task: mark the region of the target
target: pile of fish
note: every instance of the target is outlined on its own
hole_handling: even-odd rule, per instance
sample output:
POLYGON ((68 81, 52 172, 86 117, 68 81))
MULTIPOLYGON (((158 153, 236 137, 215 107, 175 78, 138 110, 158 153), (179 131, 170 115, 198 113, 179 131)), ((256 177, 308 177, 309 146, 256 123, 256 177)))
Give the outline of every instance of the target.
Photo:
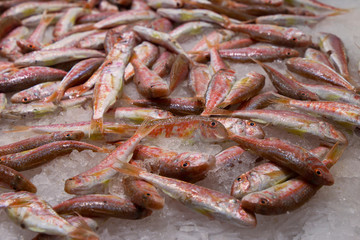
POLYGON ((321 33, 318 42, 295 25, 312 25, 347 11, 313 0, 90 0, 86 2, 74 1, 14 1, 1 1, 0 55, 4 58, 0 63, 0 115, 3 122, 37 118, 86 105, 92 105, 92 116, 89 121, 64 124, 17 126, 10 131, 28 131, 39 135, 0 147, 0 186, 15 191, 0 194, 0 205, 12 219, 23 228, 40 233, 35 239, 50 239, 50 235, 71 239, 100 239, 95 232, 97 225, 93 218, 105 218, 142 219, 163 208, 166 203, 161 191, 188 207, 209 217, 245 228, 256 227, 256 214, 273 215, 286 213, 302 206, 324 185, 334 185, 334 178, 329 170, 340 158, 349 143, 344 132, 352 131, 360 125, 360 85, 349 72, 347 54, 342 39, 331 33, 321 33), (64 192, 77 195, 53 207, 36 194, 36 186, 19 172, 39 167, 60 156, 73 152, 87 150, 106 153, 106 158, 91 169, 79 169, 79 174, 65 181, 64 192), (207 177, 210 171, 233 167, 247 150, 264 160, 252 169, 235 177, 230 193, 216 191, 196 184, 207 177), (184 152, 141 144, 143 139, 176 138, 186 141, 227 144, 228 148, 215 155, 199 152, 184 152), (265 136, 261 124, 271 125, 288 132, 316 137, 322 144, 309 150, 282 139, 265 136), (259 72, 252 71, 241 77, 224 60, 240 65, 245 62, 259 65, 259 72), (121 176, 125 195, 109 194, 109 183, 121 176), (171 93, 185 84, 193 97, 172 97, 171 93), (180 44, 200 34, 204 35, 189 52, 180 44), (123 89, 126 84, 134 84, 141 98, 135 100, 123 89), (285 61, 286 74, 267 64, 277 60, 285 61), (263 91, 265 81, 270 81, 277 91, 263 91), (307 78, 306 84, 298 75, 307 78), (114 147, 103 147, 110 142, 114 147))

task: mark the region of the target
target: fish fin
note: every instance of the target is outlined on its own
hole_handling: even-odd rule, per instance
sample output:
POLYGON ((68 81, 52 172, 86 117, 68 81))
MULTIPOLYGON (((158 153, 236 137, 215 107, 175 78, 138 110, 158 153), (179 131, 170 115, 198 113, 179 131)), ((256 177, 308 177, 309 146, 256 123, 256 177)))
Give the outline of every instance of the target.
POLYGON ((158 126, 159 125, 155 123, 157 122, 149 118, 146 118, 142 123, 138 129, 136 130, 135 134, 137 134, 142 137, 144 137, 148 135, 152 130, 158 126))
POLYGON ((145 171, 139 167, 133 165, 129 163, 125 162, 118 161, 111 167, 115 170, 123 174, 135 177, 139 177, 140 173, 145 171), (115 165, 117 166, 114 166, 115 165))
MULTIPOLYGON (((31 204, 32 203, 32 199, 27 198, 29 199, 24 198, 26 199, 17 199, 13 202, 8 205, 8 207, 16 208, 25 207, 31 204)), ((1 208, 1 204, 0 206, 1 208)))
POLYGON ((18 132, 24 132, 29 130, 31 128, 28 126, 24 126, 18 125, 20 126, 13 126, 12 130, 3 131, 3 133, 7 133, 18 132))
POLYGON ((306 132, 306 131, 299 129, 287 129, 285 130, 295 135, 297 135, 303 137, 306 132))
POLYGON ((269 99, 270 104, 271 103, 278 104, 282 104, 287 106, 291 105, 290 104, 291 99, 283 96, 279 95, 280 96, 273 99, 269 99))
POLYGON ((91 121, 90 128, 90 132, 91 136, 94 135, 98 135, 100 134, 101 136, 104 130, 103 127, 103 119, 101 118, 98 119, 92 119, 91 121))
POLYGON ((340 142, 336 142, 326 155, 323 161, 322 162, 327 166, 325 167, 329 168, 336 164, 336 163, 340 158, 344 152, 345 148, 346 150, 347 145, 341 144, 340 142))
POLYGON ((100 239, 98 235, 90 229, 88 225, 86 224, 87 227, 84 227, 81 223, 81 226, 76 228, 75 229, 74 231, 70 232, 68 236, 75 240, 82 240, 86 239, 87 240, 98 240, 100 239))
POLYGON ((211 211, 208 210, 203 208, 194 208, 195 211, 201 214, 206 216, 210 219, 213 220, 215 219, 213 215, 212 216, 211 211))
POLYGON ((133 102, 134 104, 134 100, 124 93, 123 93, 120 100, 121 100, 127 103, 127 104, 134 105, 133 102))
POLYGON ((46 10, 45 10, 42 15, 41 22, 42 22, 48 25, 49 24, 52 22, 55 17, 55 16, 48 15, 46 10))

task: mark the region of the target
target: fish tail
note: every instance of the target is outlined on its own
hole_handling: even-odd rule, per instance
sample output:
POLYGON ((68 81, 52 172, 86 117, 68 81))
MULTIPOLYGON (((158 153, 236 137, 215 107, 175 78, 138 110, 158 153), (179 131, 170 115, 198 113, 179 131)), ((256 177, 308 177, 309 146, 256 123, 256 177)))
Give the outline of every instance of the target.
POLYGON ((98 135, 103 133, 103 119, 101 118, 97 119, 93 119, 91 120, 90 129, 90 134, 93 135, 98 135))
POLYGON ((65 91, 63 89, 59 89, 57 90, 43 101, 48 102, 52 102, 59 103, 61 100, 63 96, 65 91))
POLYGON ((121 173, 127 175, 135 177, 139 177, 140 173, 144 171, 144 170, 136 166, 126 162, 117 161, 112 168, 121 173))
POLYGON ((348 145, 340 144, 340 142, 335 143, 333 146, 329 151, 322 162, 326 165, 327 168, 331 168, 334 164, 335 165, 342 155, 344 151, 347 146, 348 145))
POLYGON ((55 16, 50 16, 48 15, 46 9, 43 13, 41 21, 42 22, 47 25, 51 23, 53 20, 55 16))
POLYGON ((98 240, 100 239, 98 235, 92 231, 88 225, 84 222, 85 223, 81 223, 81 226, 76 228, 74 231, 70 232, 68 236, 75 240, 98 240), (82 225, 85 224, 86 224, 86 226, 82 225))
POLYGON ((158 126, 159 125, 155 123, 156 121, 149 119, 145 119, 141 125, 137 130, 135 133, 141 137, 145 137, 146 136, 158 126))

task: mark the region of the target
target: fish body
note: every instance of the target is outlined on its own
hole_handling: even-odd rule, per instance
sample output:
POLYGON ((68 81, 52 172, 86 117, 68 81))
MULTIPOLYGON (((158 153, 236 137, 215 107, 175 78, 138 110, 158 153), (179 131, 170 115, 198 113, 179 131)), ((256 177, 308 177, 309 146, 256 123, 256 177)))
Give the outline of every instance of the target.
POLYGON ((172 30, 169 34, 170 34, 170 36, 177 40, 184 39, 188 38, 190 36, 194 36, 204 32, 205 31, 209 29, 213 29, 214 27, 214 25, 206 22, 200 21, 193 21, 195 22, 191 22, 185 23, 172 30))
POLYGON ((306 58, 317 61, 325 65, 326 65, 331 68, 334 69, 334 67, 330 61, 329 62, 328 56, 324 53, 318 50, 311 48, 307 48, 309 49, 306 49, 304 56, 306 58))
POLYGON ((174 116, 170 112, 158 109, 147 108, 129 107, 119 107, 121 108, 116 108, 114 111, 114 115, 115 119, 125 119, 130 120, 136 122, 141 122, 147 119, 157 119, 170 118, 174 116))
POLYGON ((205 64, 196 64, 192 66, 191 65, 189 74, 190 84, 191 88, 195 94, 195 96, 201 98, 205 97, 205 94, 211 79, 211 75, 209 69, 209 67, 205 64))
POLYGON ((272 15, 257 17, 256 19, 256 23, 259 24, 271 24, 281 26, 290 27, 296 25, 308 25, 312 26, 323 20, 327 17, 327 15, 309 16, 296 15, 288 14, 275 14, 277 15, 272 15))
POLYGON ((17 42, 19 40, 26 39, 29 34, 29 30, 27 27, 23 26, 19 26, 6 35, 1 41, 0 44, 0 55, 7 58, 12 61, 14 61, 18 58, 22 57, 20 50, 22 50, 18 47, 17 42))
POLYGON ((20 173, 4 165, 0 165, 0 187, 13 190, 16 191, 25 191, 33 193, 36 193, 37 189, 35 185, 34 185, 26 178, 20 173))
POLYGON ((224 166, 231 167, 233 167, 235 163, 240 163, 241 161, 240 159, 242 155, 245 151, 241 147, 237 146, 233 146, 231 147, 226 149, 216 155, 215 154, 216 161, 215 166, 216 164, 216 167, 220 168, 224 166))
POLYGON ((222 123, 227 130, 230 136, 232 134, 237 135, 263 139, 265 137, 265 133, 261 127, 254 122, 252 121, 240 119, 238 118, 228 117, 224 118, 219 117, 215 118, 215 119, 222 123))
POLYGON ((75 8, 69 8, 69 9, 65 11, 64 15, 58 20, 56 24, 53 32, 53 36, 57 38, 62 36, 72 29, 71 28, 75 25, 76 18, 77 18, 90 12, 90 10, 85 8, 77 7, 73 7, 75 8))
POLYGON ((175 55, 167 51, 163 51, 165 52, 161 53, 157 60, 154 63, 152 67, 153 72, 157 74, 158 76, 163 77, 164 77, 169 74, 171 70, 171 66, 172 66, 175 60, 175 55))

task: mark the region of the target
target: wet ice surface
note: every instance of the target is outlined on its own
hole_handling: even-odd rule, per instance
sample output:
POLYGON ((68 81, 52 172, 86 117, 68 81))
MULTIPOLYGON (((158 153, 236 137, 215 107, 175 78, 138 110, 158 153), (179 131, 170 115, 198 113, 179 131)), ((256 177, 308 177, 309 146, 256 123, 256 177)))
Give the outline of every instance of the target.
MULTIPOLYGON (((307 203, 299 209, 290 213, 278 216, 265 216, 257 215, 258 224, 255 229, 240 229, 229 224, 207 219, 206 217, 194 212, 172 199, 166 196, 166 206, 162 210, 154 212, 150 217, 140 220, 126 220, 111 218, 100 224, 99 236, 105 240, 118 239, 194 239, 209 240, 232 239, 353 239, 360 235, 360 210, 358 206, 360 179, 360 149, 359 138, 355 136, 349 136, 350 143, 342 158, 331 170, 335 180, 335 185, 328 187, 324 187, 307 203)), ((105 154, 88 151, 79 152, 74 151, 69 155, 60 157, 42 167, 24 173, 38 188, 38 194, 53 205, 71 197, 63 191, 64 183, 66 179, 90 168, 102 160, 105 154)), ((312 29, 304 27, 306 31, 316 36, 316 32, 325 31, 337 34, 344 42, 349 54, 351 71, 353 77, 358 81, 357 67, 360 57, 358 45, 360 45, 360 33, 358 29, 360 12, 360 4, 358 0, 328 0, 327 3, 344 8, 352 8, 349 13, 329 18, 317 25, 312 29)), ((241 164, 211 172, 207 178, 197 184, 228 193, 234 178, 254 166, 256 157, 248 154, 242 160, 241 164)), ((10 129, 14 125, 32 125, 56 123, 67 123, 79 121, 88 121, 91 117, 91 107, 76 109, 71 109, 58 115, 45 116, 38 120, 14 121, 1 121, 0 130, 10 129)), ((0 211, 0 227, 1 239, 11 240, 30 239, 36 235, 32 232, 22 229, 10 221, 5 212, 0 211)), ((181 151, 202 151, 214 154, 221 150, 221 146, 216 145, 181 143, 173 139, 169 140, 161 139, 151 143, 170 149, 181 151)), ((309 149, 315 146, 318 142, 308 137, 301 138, 271 127, 264 127, 268 136, 274 136, 285 139, 309 149)), ((1 145, 30 137, 32 133, 2 133, 0 139, 1 145)), ((239 64, 232 64, 239 78, 252 70, 256 70, 260 73, 264 74, 263 70, 254 64, 239 64)), ((176 90, 173 96, 189 95, 186 84, 181 84, 182 88, 176 90)), ((138 98, 139 94, 130 92, 136 89, 131 83, 125 92, 133 98, 138 98)), ((281 61, 270 64, 279 69, 284 69, 281 61)), ((266 89, 271 89, 271 82, 267 79, 266 89)), ((99 141, 98 145, 104 144, 99 141)))

